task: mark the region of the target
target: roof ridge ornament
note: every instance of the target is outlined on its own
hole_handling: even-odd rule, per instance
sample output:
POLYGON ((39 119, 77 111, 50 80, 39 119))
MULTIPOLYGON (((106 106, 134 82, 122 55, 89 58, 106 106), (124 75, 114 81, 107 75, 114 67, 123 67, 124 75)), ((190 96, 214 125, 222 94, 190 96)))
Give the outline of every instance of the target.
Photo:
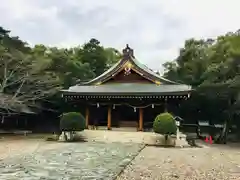
POLYGON ((126 44, 126 48, 122 50, 123 55, 124 59, 135 58, 134 55, 134 50, 130 48, 128 44, 126 44))

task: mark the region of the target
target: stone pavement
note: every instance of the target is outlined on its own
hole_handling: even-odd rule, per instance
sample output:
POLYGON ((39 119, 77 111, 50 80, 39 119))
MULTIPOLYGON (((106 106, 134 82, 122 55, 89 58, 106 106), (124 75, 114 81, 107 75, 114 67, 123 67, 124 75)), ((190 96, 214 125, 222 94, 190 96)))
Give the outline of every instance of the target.
POLYGON ((222 145, 220 149, 216 144, 215 146, 210 146, 203 148, 168 148, 146 147, 142 150, 139 154, 123 172, 116 180, 240 180, 240 148, 230 148, 222 145))
POLYGON ((0 160, 2 159, 14 157, 19 155, 32 154, 32 153, 46 150, 51 149, 55 149, 60 147, 64 144, 60 143, 52 142, 47 142, 43 139, 29 139, 16 136, 18 137, 8 137, 5 139, 0 140, 0 160))
POLYGON ((214 180, 233 180, 235 179, 240 180, 240 145, 204 145, 204 148, 171 148, 145 147, 143 150, 141 143, 144 138, 144 133, 140 132, 118 132, 108 131, 104 132, 94 131, 86 131, 84 135, 89 135, 90 141, 85 143, 67 143, 47 142, 42 139, 8 139, 0 141, 0 180, 11 180, 20 179, 25 180, 46 179, 50 180, 59 179, 70 179, 74 180, 83 179, 112 179, 116 175, 135 157, 135 159, 125 169, 118 178, 118 180, 166 180, 214 180))
MULTIPOLYGON (((153 145, 155 145, 157 140, 158 140, 161 135, 153 133, 154 132, 136 132, 118 131, 98 130, 84 130, 84 132, 80 132, 79 134, 80 134, 84 137, 89 141, 108 142, 120 142, 125 143, 127 142, 144 144, 153 145)), ((178 146, 188 146, 187 141, 183 139, 181 140, 176 141, 178 146)), ((180 134, 181 136, 183 135, 181 134, 180 134)), ((161 143, 162 142, 158 143, 161 144, 161 143)))
POLYGON ((91 143, 88 142, 84 143, 64 143, 56 149, 50 149, 43 151, 34 151, 33 153, 26 155, 17 155, 11 158, 7 158, 1 161, 0 168, 0 180, 37 180, 41 179, 50 180, 57 180, 61 179, 66 180, 113 180, 121 171, 138 153, 142 148, 144 147, 138 144, 131 144, 127 143, 123 144, 119 143, 91 143))

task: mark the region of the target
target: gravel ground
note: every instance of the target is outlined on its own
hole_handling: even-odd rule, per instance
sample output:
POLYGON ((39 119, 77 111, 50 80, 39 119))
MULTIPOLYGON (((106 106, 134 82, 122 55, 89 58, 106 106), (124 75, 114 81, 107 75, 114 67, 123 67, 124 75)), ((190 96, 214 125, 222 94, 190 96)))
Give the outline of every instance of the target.
POLYGON ((1 161, 0 166, 0 179, 3 180, 61 180, 111 180, 116 178, 116 177, 127 164, 136 156, 143 146, 138 144, 120 143, 93 143, 87 142, 85 143, 55 143, 57 144, 62 144, 56 148, 39 151, 35 151, 30 154, 24 154, 16 155, 11 158, 8 157, 1 161))
POLYGON ((221 147, 213 145, 214 146, 202 148, 185 148, 181 149, 173 148, 167 148, 147 147, 142 150, 139 154, 123 172, 116 180, 235 180, 240 180, 240 148, 230 148, 225 146, 221 146, 221 147))

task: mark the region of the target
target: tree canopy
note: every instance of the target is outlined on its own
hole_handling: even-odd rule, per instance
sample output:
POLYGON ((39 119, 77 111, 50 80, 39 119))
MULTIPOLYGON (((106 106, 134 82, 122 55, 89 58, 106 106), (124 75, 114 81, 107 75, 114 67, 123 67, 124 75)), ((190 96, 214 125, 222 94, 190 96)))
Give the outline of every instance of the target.
POLYGON ((18 37, 10 36, 10 31, 0 27, 0 106, 1 104, 0 113, 2 114, 21 113, 33 113, 37 110, 41 109, 42 107, 41 103, 45 100, 56 94, 61 88, 67 88, 80 82, 94 78, 104 72, 107 68, 120 59, 121 55, 115 48, 104 48, 97 39, 90 39, 90 41, 80 46, 68 49, 66 48, 48 47, 41 44, 36 45, 32 48, 18 37))
POLYGON ((191 100, 185 103, 184 110, 184 115, 193 118, 195 117, 217 122, 221 121, 230 122, 235 124, 239 124, 240 110, 240 36, 239 31, 233 33, 229 33, 219 36, 215 39, 199 39, 201 40, 192 39, 186 40, 184 47, 180 51, 179 56, 174 60, 164 64, 165 70, 164 76, 169 79, 191 85, 196 90, 192 95, 191 100))

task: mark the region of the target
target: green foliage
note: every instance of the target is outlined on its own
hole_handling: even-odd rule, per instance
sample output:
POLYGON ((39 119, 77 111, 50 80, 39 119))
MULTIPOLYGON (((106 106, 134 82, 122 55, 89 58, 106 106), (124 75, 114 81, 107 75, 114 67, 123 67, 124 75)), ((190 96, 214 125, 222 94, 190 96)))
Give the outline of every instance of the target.
MULTIPOLYGON (((48 109, 48 107, 44 107, 43 102, 49 102, 57 104, 60 97, 56 95, 60 88, 67 88, 80 82, 89 80, 104 72, 109 67, 120 59, 121 55, 118 51, 113 48, 104 48, 97 39, 92 39, 83 45, 67 49, 67 48, 48 47, 41 44, 36 45, 32 48, 19 38, 10 36, 10 31, 0 27, 0 107, 1 105, 0 113, 4 115, 9 115, 12 113, 27 113, 38 112, 43 109, 48 109)), ((55 111, 60 109, 54 109, 55 111)))
POLYGON ((38 56, 38 57, 31 53, 31 48, 27 46, 28 45, 17 37, 9 37, 9 31, 5 31, 0 28, 0 82, 0 107, 1 105, 0 113, 4 115, 14 113, 32 113, 40 108, 39 104, 42 99, 45 99, 59 91, 61 87, 60 84, 59 79, 53 71, 48 71, 46 67, 41 63, 46 61, 46 58, 38 56))
POLYGON ((234 115, 239 115, 240 110, 238 104, 239 104, 240 74, 240 40, 239 31, 235 33, 228 33, 224 36, 220 36, 216 39, 199 40, 191 39, 186 41, 184 48, 181 49, 179 57, 172 62, 168 62, 164 64, 166 71, 164 77, 184 83, 192 85, 196 90, 192 97, 195 100, 191 101, 185 102, 182 108, 191 107, 192 111, 183 114, 193 114, 192 119, 198 112, 198 117, 214 119, 219 119, 233 117, 237 117, 234 115), (211 108, 211 114, 209 111, 211 108))
POLYGON ((107 68, 111 68, 113 64, 117 63, 122 57, 122 54, 117 50, 113 48, 107 48, 103 49, 105 50, 105 55, 107 59, 107 65, 106 63, 107 68))
POLYGON ((191 100, 183 103, 180 110, 184 119, 196 119, 196 115, 200 119, 206 119, 210 121, 210 123, 220 123, 226 121, 223 119, 228 119, 228 123, 237 124, 238 120, 240 117, 240 75, 240 36, 239 31, 232 33, 228 33, 215 39, 198 40, 192 39, 185 41, 185 46, 181 49, 178 57, 173 61, 164 64, 165 72, 164 76, 169 79, 177 81, 181 83, 192 85, 196 90, 192 95, 191 100))
POLYGON ((161 113, 163 114, 159 114, 155 119, 153 125, 153 129, 155 133, 163 134, 167 135, 176 134, 177 128, 174 118, 170 113, 161 113))
POLYGON ((82 115, 82 114, 75 112, 68 112, 70 113, 65 113, 61 116, 60 123, 60 130, 63 131, 83 131, 85 128, 85 119, 82 115))
POLYGON ((92 70, 95 75, 95 76, 99 76, 101 74, 106 70, 107 62, 106 54, 103 47, 101 45, 100 47, 100 42, 96 39, 92 38, 88 43, 84 44, 81 52, 79 52, 79 54, 81 58, 82 63, 88 63, 92 69, 92 70))

